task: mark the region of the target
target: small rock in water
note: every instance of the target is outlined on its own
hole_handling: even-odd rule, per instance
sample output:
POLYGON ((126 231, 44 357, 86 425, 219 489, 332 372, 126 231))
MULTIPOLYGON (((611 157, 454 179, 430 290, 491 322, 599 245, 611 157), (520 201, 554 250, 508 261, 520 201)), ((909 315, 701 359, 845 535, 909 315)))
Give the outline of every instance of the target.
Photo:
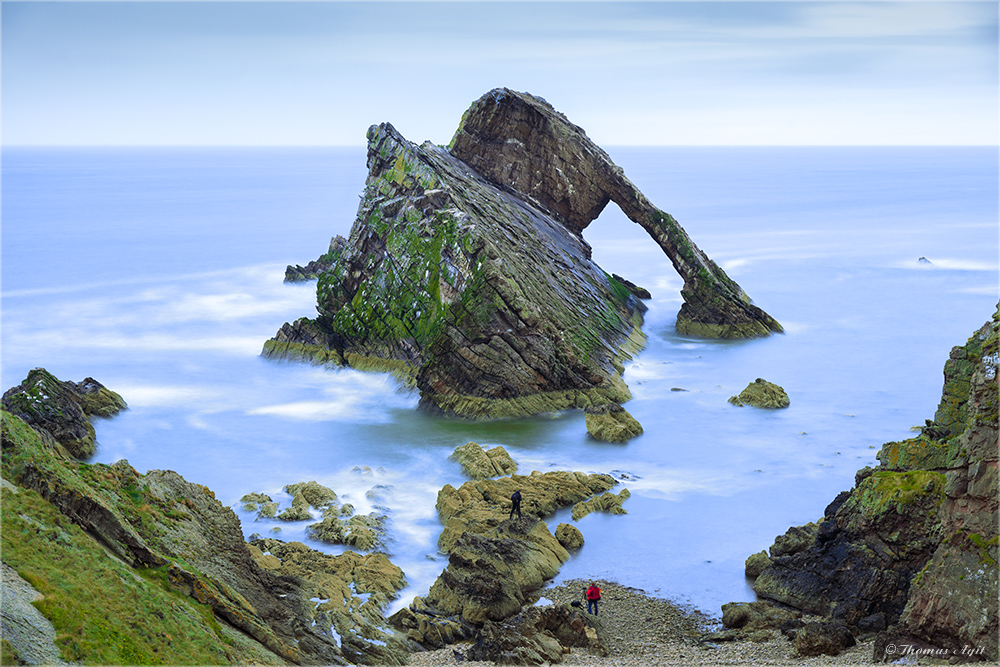
POLYGON ((754 382, 749 384, 739 395, 730 397, 729 403, 738 406, 750 405, 754 407, 772 409, 788 408, 790 401, 783 388, 758 377, 754 382))

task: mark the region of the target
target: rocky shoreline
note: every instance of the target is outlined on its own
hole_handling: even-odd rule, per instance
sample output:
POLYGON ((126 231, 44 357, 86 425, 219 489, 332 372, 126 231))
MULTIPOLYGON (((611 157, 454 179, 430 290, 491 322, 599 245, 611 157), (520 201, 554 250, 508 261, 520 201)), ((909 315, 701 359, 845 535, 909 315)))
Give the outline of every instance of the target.
MULTIPOLYGON (((704 638, 717 627, 718 622, 699 611, 684 607, 665 599, 648 596, 642 591, 618 583, 598 580, 603 602, 598 615, 610 639, 610 654, 604 657, 581 648, 575 648, 564 655, 561 664, 600 667, 644 667, 650 665, 854 665, 871 664, 872 641, 862 642, 836 656, 825 655, 805 657, 796 654, 793 644, 777 631, 770 633, 767 640, 714 642, 704 638)), ((463 652, 467 645, 457 644, 448 648, 411 654, 410 664, 425 667, 444 667, 456 664, 455 651, 463 652)), ((565 606, 582 599, 582 591, 590 581, 568 581, 541 591, 543 599, 565 606)), ((478 665, 494 665, 490 662, 464 660, 458 664, 478 665)))
MULTIPOLYGON (((355 550, 331 557, 300 543, 257 537, 245 542, 238 518, 207 489, 168 471, 137 472, 123 460, 111 465, 82 463, 71 454, 89 414, 112 414, 126 406, 121 397, 89 378, 84 383, 63 382, 39 368, 3 396, 3 561, 25 581, 11 585, 23 595, 42 594, 38 609, 55 625, 56 645, 34 629, 3 643, 4 656, 57 651, 62 660, 120 664, 451 664, 459 656, 493 664, 866 664, 871 662, 948 663, 997 659, 997 379, 1000 306, 991 320, 950 353, 941 406, 917 438, 883 445, 879 468, 859 470, 854 488, 836 497, 820 520, 778 536, 769 550, 747 558, 747 575, 756 578, 757 602, 724 604, 720 624, 705 615, 613 582, 605 582, 601 616, 589 616, 578 606, 584 581, 545 587, 585 537, 572 524, 560 524, 553 533, 543 519, 571 506, 574 520, 590 511, 624 514, 629 492, 609 475, 562 471, 519 475, 507 452, 470 443, 455 450, 473 480, 439 491, 437 507, 443 529, 438 543, 449 562, 427 594, 386 619, 385 610, 405 584, 405 574, 379 551, 379 539, 353 539, 355 550), (512 517, 510 495, 521 489, 531 501, 512 517), (106 602, 104 588, 116 588, 106 602)), ((354 519, 333 490, 308 481, 286 487, 294 499, 286 520, 306 520, 305 507, 322 509, 334 540, 373 528, 354 519)), ((4 607, 4 628, 39 627, 13 605, 4 607)), ((274 514, 279 507, 262 494, 248 494, 243 503, 274 514)))

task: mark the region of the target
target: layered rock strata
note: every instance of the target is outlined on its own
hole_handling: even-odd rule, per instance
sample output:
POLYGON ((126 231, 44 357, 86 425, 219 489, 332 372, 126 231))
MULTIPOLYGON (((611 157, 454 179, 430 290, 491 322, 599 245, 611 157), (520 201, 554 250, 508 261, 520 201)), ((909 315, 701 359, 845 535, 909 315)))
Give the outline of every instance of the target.
POLYGON ((621 403, 631 397, 621 377, 623 361, 645 344, 640 328, 647 292, 605 273, 591 259, 591 248, 579 234, 611 199, 651 233, 683 275, 685 304, 678 317, 678 329, 685 333, 726 337, 763 336, 781 327, 749 302, 743 291, 692 243, 674 219, 653 206, 586 135, 540 98, 499 88, 480 99, 467 111, 449 150, 427 142, 418 146, 407 141, 388 123, 368 129, 368 178, 350 238, 335 242, 316 265, 290 269, 291 278, 317 273, 317 318, 286 323, 263 347, 264 357, 308 359, 316 363, 392 372, 420 390, 422 406, 467 418, 489 419, 621 403))
POLYGON ((697 247, 675 219, 652 204, 600 147, 593 143, 584 132, 540 97, 503 88, 485 94, 466 111, 451 143, 450 152, 492 182, 524 194, 579 235, 613 200, 628 218, 642 227, 665 252, 685 283, 681 292, 684 302, 676 320, 679 333, 720 338, 745 338, 763 336, 782 330, 780 325, 762 310, 751 304, 743 289, 697 247))
POLYGON ((490 622, 498 622, 517 614, 525 604, 530 604, 546 581, 554 576, 569 557, 567 549, 582 546, 583 536, 571 526, 560 526, 555 536, 540 518, 611 488, 616 483, 611 476, 560 471, 469 482, 456 489, 448 484, 439 492, 437 506, 444 528, 439 539, 439 547, 449 555, 448 564, 424 598, 415 598, 412 604, 389 618, 394 626, 406 632, 410 640, 422 647, 437 647, 463 639, 472 639, 490 622), (522 491, 522 517, 509 518, 510 496, 516 490, 522 491))
POLYGON ((880 467, 859 470, 854 488, 837 496, 819 522, 791 530, 777 539, 766 558, 755 555, 747 570, 759 573, 753 587, 760 597, 843 623, 855 634, 882 632, 875 644, 875 661, 895 659, 885 651, 888 645, 913 647, 960 659, 997 660, 998 612, 998 443, 997 416, 998 321, 1000 310, 962 346, 954 348, 945 369, 945 383, 940 407, 917 438, 885 444, 879 453, 880 467))
MULTIPOLYGON (((21 491, 16 497, 40 497, 39 503, 58 511, 66 524, 78 527, 103 547, 126 572, 121 581, 161 579, 165 587, 190 599, 195 607, 206 609, 219 634, 217 660, 245 663, 269 654, 268 660, 298 664, 404 664, 406 648, 384 624, 383 609, 404 582, 402 573, 381 554, 303 555, 310 549, 268 544, 277 564, 245 543, 238 516, 219 502, 208 488, 188 482, 173 471, 151 471, 142 476, 123 460, 111 465, 82 463, 67 458, 52 434, 3 410, 3 478, 21 491), (352 613, 338 616, 310 599, 322 593, 352 613), (242 637, 236 642, 256 646, 237 651, 222 639, 231 636, 242 637)), ((63 528, 43 529, 50 532, 49 555, 72 567, 76 557, 63 528)), ((160 616, 145 618, 138 609, 133 623, 154 627, 169 615, 198 616, 193 610, 179 610, 174 602, 160 608, 160 616)), ((14 516, 27 526, 19 530, 41 531, 42 519, 31 518, 28 504, 14 516)), ((5 522, 3 562, 19 553, 9 540, 22 539, 5 522)), ((296 491, 322 503, 313 485, 301 485, 296 491)), ((96 606, 90 625, 104 623, 96 606)), ((17 569, 31 572, 31 563, 21 562, 17 569)), ((5 495, 5 510, 17 501, 5 495)), ((55 407, 39 405, 39 412, 45 414, 55 407)), ((85 579, 87 572, 73 572, 73 576, 85 579)), ((48 393, 38 401, 53 400, 48 393)), ((159 638, 143 635, 155 644, 159 638)))
POLYGON ((506 450, 501 446, 497 446, 485 451, 478 443, 470 442, 457 448, 450 457, 460 463, 465 474, 470 477, 478 480, 511 474, 517 471, 517 465, 506 450))
POLYGON ((40 437, 53 439, 61 451, 77 459, 87 459, 96 453, 95 430, 88 417, 112 417, 128 407, 121 396, 89 377, 78 383, 59 380, 43 368, 37 368, 30 371, 21 384, 6 391, 2 399, 3 407, 37 429, 40 437))

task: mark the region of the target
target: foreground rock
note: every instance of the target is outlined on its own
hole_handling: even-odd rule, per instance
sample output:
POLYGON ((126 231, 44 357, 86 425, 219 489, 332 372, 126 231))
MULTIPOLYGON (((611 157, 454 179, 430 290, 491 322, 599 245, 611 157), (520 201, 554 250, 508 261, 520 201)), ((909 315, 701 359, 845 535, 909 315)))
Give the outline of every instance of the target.
POLYGON ((555 576, 569 556, 567 548, 579 548, 584 538, 571 526, 560 527, 555 536, 539 518, 610 488, 616 483, 611 476, 564 472, 536 473, 529 475, 464 483, 458 490, 448 484, 439 492, 437 508, 445 527, 439 540, 439 547, 449 554, 448 564, 424 598, 416 598, 409 608, 401 610, 389 619, 394 626, 407 633, 409 639, 422 648, 431 648, 477 636, 487 622, 505 621, 532 602, 545 582, 555 576), (522 491, 522 518, 509 518, 510 496, 517 490, 522 491))
POLYGON ((76 459, 87 459, 96 453, 95 429, 89 420, 89 416, 112 417, 128 407, 121 396, 109 390, 100 383, 89 377, 79 383, 59 380, 43 368, 32 369, 21 384, 6 391, 2 400, 4 408, 37 429, 41 437, 54 439, 65 452, 76 459))
MULTIPOLYGON (((142 632, 113 648, 100 641, 103 658, 88 657, 85 639, 78 638, 77 660, 131 664, 160 659, 204 662, 326 664, 404 664, 406 648, 383 627, 382 610, 403 582, 402 573, 379 554, 301 555, 295 546, 271 548, 270 555, 245 544, 239 519, 204 486, 189 483, 173 471, 151 471, 142 476, 126 462, 88 465, 67 459, 56 446, 54 436, 40 437, 40 421, 33 426, 3 410, 3 478, 19 491, 11 496, 4 486, 4 563, 13 558, 17 569, 45 582, 48 562, 60 562, 60 580, 75 576, 83 587, 96 585, 87 578, 90 569, 113 553, 112 565, 122 570, 111 577, 144 602, 128 612, 134 620, 116 632, 142 632), (187 633, 202 633, 200 657, 172 655, 167 637, 180 624, 188 626, 187 633), (178 606, 178 598, 152 603, 145 576, 190 599, 194 609, 178 606), (340 605, 336 614, 310 600, 321 592, 340 605), (37 533, 50 536, 38 546, 24 550, 25 539, 37 533), (95 539, 101 546, 99 557, 81 555, 95 539), (207 610, 211 623, 198 621, 207 610)), ((80 632, 121 622, 103 609, 108 602, 92 595, 74 615, 85 620, 80 632)), ((313 484, 295 490, 307 494, 317 490, 313 484)), ((39 406, 39 414, 49 414, 53 406, 39 406)))
POLYGON ((500 623, 486 622, 477 634, 475 642, 464 654, 464 660, 489 661, 495 664, 520 665, 556 664, 562 662, 564 654, 575 647, 584 649, 595 655, 608 656, 610 640, 603 624, 597 617, 585 613, 579 609, 562 605, 561 606, 530 607, 513 619, 500 623))
MULTIPOLYGON (((940 408, 918 438, 886 444, 879 453, 880 468, 859 470, 854 489, 840 494, 826 509, 823 519, 811 526, 794 529, 774 542, 766 563, 756 557, 754 567, 760 572, 753 586, 758 596, 843 624, 855 635, 869 636, 881 632, 874 648, 876 661, 897 659, 892 650, 905 645, 928 650, 927 655, 996 661, 998 624, 998 549, 997 420, 998 313, 962 346, 954 348, 945 370, 945 385, 940 408)), ((810 637, 803 639, 804 651, 826 651, 838 641, 810 637)))
POLYGON ((631 397, 621 377, 623 362, 643 346, 641 291, 612 277, 591 261, 591 248, 579 234, 611 198, 648 230, 668 254, 684 278, 684 301, 677 327, 687 333, 727 337, 761 336, 781 329, 775 321, 751 304, 741 289, 697 248, 672 218, 651 205, 597 146, 546 102, 531 95, 500 89, 483 96, 466 112, 449 150, 426 142, 418 146, 407 141, 389 124, 368 129, 368 177, 356 220, 346 243, 332 243, 317 282, 317 318, 287 323, 264 345, 263 356, 391 372, 419 389, 422 407, 467 418, 490 419, 622 403, 631 397))
POLYGON ((747 405, 760 408, 771 409, 780 409, 787 408, 790 404, 787 394, 783 388, 760 378, 758 378, 738 395, 730 397, 728 402, 739 407, 747 405))

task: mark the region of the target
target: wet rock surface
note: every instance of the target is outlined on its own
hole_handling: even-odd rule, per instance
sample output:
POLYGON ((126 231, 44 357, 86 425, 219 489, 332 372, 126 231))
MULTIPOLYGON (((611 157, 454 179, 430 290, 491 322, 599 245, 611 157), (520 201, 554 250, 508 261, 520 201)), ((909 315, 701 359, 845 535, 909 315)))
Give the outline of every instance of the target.
POLYGON ((621 443, 643 434, 643 429, 639 422, 621 406, 613 404, 589 407, 585 411, 585 421, 588 433, 594 438, 601 441, 613 443, 621 443))
POLYGON ((754 337, 781 330, 780 325, 750 302, 741 289, 695 246, 674 219, 653 207, 596 145, 541 98, 500 88, 482 97, 466 112, 450 148, 408 142, 389 123, 371 127, 368 134, 368 179, 349 239, 332 244, 317 278, 317 317, 285 324, 264 346, 263 356, 391 372, 419 389, 423 408, 480 420, 624 403, 631 396, 621 377, 622 363, 645 344, 640 328, 646 291, 606 273, 591 260, 591 248, 579 234, 611 198, 648 231, 670 257, 685 280, 679 332, 720 337, 754 337))
POLYGON ((728 402, 738 407, 749 405, 754 407, 770 409, 779 409, 786 408, 791 404, 784 389, 759 377, 754 382, 750 383, 739 395, 730 397, 728 402))
POLYGON ((96 452, 95 430, 88 417, 112 417, 128 407, 122 397, 95 380, 89 377, 78 383, 60 380, 43 368, 32 369, 21 384, 6 391, 2 399, 4 409, 19 417, 45 436, 51 437, 55 442, 53 446, 77 459, 87 459, 96 452))
MULTIPOLYGON (((900 646, 920 647, 930 654, 963 660, 996 660, 998 624, 998 551, 997 422, 998 312, 962 346, 954 348, 945 367, 941 405, 918 438, 885 444, 878 455, 880 467, 858 471, 854 488, 837 496, 818 523, 792 529, 777 538, 766 561, 758 559, 754 589, 759 596, 846 626, 852 634, 866 636, 878 633, 873 660, 895 660, 900 646)), ((841 650, 843 631, 818 627, 799 630, 804 656, 841 650)))
POLYGON ((497 446, 485 451, 478 443, 470 442, 457 448, 452 455, 452 458, 460 463, 465 474, 470 477, 477 480, 512 474, 517 471, 517 465, 507 452, 502 446, 497 446))

